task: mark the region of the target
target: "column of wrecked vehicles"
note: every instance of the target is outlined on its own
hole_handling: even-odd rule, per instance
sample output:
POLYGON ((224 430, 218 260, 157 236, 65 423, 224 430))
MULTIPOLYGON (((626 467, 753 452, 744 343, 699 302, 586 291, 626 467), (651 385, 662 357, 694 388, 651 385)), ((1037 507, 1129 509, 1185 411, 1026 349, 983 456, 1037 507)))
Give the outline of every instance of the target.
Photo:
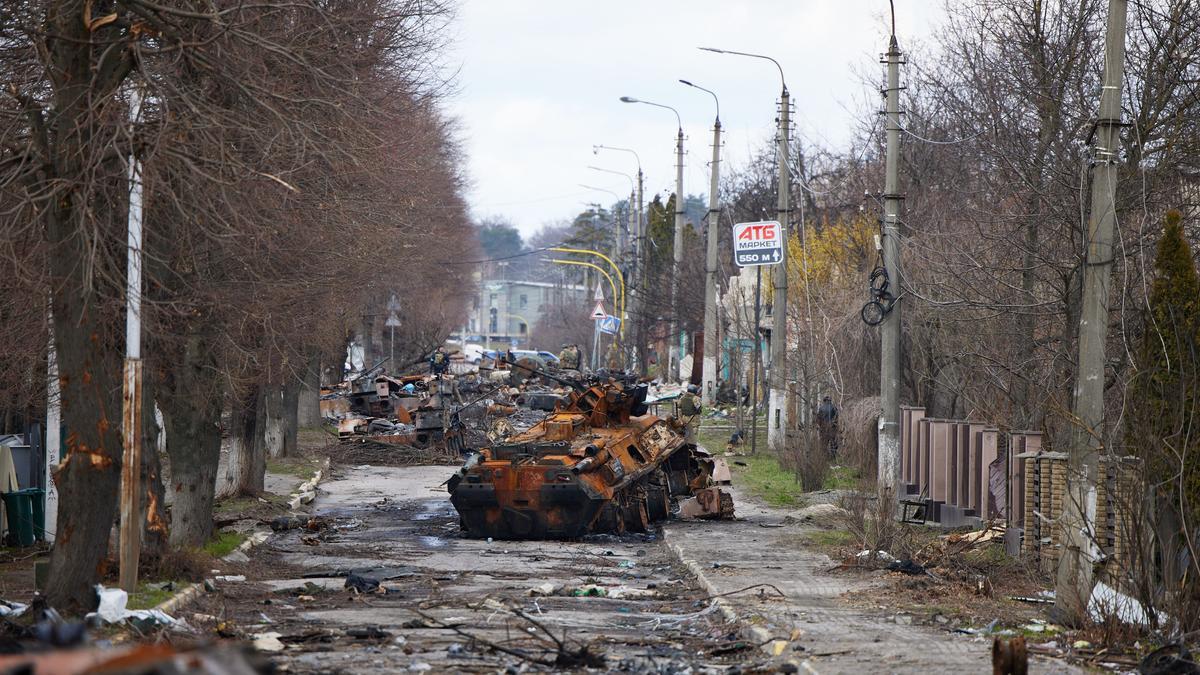
POLYGON ((675 414, 659 415, 661 409, 673 410, 678 391, 668 389, 651 396, 651 384, 625 372, 564 370, 527 356, 515 362, 484 360, 476 371, 453 358, 450 374, 389 376, 379 366, 322 393, 322 411, 345 441, 375 442, 402 452, 407 448, 442 449, 447 459, 465 460, 446 485, 467 536, 506 539, 574 538, 593 533, 645 532, 654 523, 673 516, 712 519, 733 518, 732 496, 720 486, 730 483, 727 463, 686 439, 684 424, 675 414))

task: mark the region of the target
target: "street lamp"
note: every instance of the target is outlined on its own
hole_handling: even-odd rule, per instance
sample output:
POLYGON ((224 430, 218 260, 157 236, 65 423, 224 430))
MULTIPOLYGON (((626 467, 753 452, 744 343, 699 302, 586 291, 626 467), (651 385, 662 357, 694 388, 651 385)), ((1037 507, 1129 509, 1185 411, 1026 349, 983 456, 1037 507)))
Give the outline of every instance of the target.
POLYGON ((765 55, 707 47, 699 47, 703 51, 754 58, 770 61, 777 67, 781 80, 781 99, 777 130, 778 156, 778 188, 777 217, 780 224, 783 246, 783 255, 774 270, 774 295, 772 315, 770 385, 769 389, 768 444, 772 451, 779 452, 784 450, 788 425, 787 388, 785 382, 787 338, 787 252, 790 186, 788 162, 789 138, 790 97, 782 67, 775 59, 765 55))
MULTIPOLYGON (((637 203, 637 217, 636 225, 633 229, 634 247, 635 255, 640 248, 640 244, 643 234, 642 230, 643 224, 643 184, 644 178, 641 166, 640 157, 637 152, 631 149, 598 144, 593 146, 593 154, 598 155, 599 150, 609 150, 626 152, 634 155, 637 166, 636 199, 637 203)), ((598 167, 589 167, 598 170, 609 171, 598 167)))
MULTIPOLYGON (((593 146, 593 154, 597 155, 601 149, 628 153, 633 155, 637 164, 636 196, 631 194, 631 203, 636 199, 637 208, 635 224, 631 228, 632 245, 630 250, 631 256, 622 255, 625 279, 630 288, 637 289, 639 276, 644 268, 642 257, 645 246, 644 187, 644 177, 638 153, 632 149, 598 144, 593 146)), ((638 331, 634 335, 631 367, 640 371, 645 360, 641 358, 644 351, 644 346, 638 331)), ((638 316, 638 294, 636 290, 631 295, 630 301, 631 305, 630 315, 638 316)))
POLYGON ((708 406, 714 405, 719 359, 717 304, 717 269, 719 217, 718 192, 721 131, 719 112, 719 100, 715 92, 680 78, 679 83, 708 93, 713 97, 716 108, 714 121, 708 217, 706 236, 706 266, 702 382, 701 388, 703 405, 708 406))
POLYGON ((676 143, 677 164, 676 169, 676 197, 673 246, 674 246, 671 303, 672 307, 669 333, 672 340, 669 350, 669 364, 667 380, 671 382, 678 382, 679 341, 678 325, 676 307, 678 295, 679 274, 682 258, 684 219, 684 203, 683 180, 684 165, 683 148, 683 134, 681 118, 677 110, 670 106, 623 95, 620 100, 625 103, 639 103, 669 110, 676 116, 678 129, 676 143))
MULTIPOLYGON (((624 227, 618 226, 617 233, 617 258, 624 263, 628 246, 628 236, 633 224, 633 199, 635 186, 633 177, 626 173, 595 166, 589 165, 589 169, 597 171, 621 176, 630 181, 631 187, 630 199, 626 215, 627 217, 624 227)), ((612 191, 603 190, 612 194, 612 191)))

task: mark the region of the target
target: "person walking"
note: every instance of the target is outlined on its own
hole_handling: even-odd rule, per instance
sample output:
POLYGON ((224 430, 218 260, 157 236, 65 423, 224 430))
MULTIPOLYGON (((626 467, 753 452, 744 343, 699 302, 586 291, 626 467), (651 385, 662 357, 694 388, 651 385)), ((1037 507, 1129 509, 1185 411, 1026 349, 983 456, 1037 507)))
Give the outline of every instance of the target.
POLYGON ((826 394, 818 408, 816 418, 821 443, 831 458, 836 457, 838 446, 838 409, 832 402, 831 397, 826 394))
POLYGON ((679 410, 685 426, 685 440, 690 443, 696 443, 700 422, 700 416, 702 409, 701 401, 699 395, 699 388, 695 385, 688 385, 687 390, 680 399, 679 410))

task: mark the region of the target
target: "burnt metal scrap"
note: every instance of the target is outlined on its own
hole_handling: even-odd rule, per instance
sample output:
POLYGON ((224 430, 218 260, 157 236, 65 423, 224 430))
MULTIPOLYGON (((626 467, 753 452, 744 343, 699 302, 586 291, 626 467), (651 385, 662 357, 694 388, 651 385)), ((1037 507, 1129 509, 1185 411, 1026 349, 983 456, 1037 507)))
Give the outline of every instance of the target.
POLYGON ((589 385, 577 384, 565 403, 530 429, 472 454, 448 483, 452 503, 458 511, 464 531, 473 536, 516 539, 533 538, 574 538, 589 533, 643 532, 675 511, 698 517, 733 517, 732 497, 718 486, 729 475, 725 463, 686 441, 678 421, 648 414, 646 384, 621 384, 611 379, 589 385))

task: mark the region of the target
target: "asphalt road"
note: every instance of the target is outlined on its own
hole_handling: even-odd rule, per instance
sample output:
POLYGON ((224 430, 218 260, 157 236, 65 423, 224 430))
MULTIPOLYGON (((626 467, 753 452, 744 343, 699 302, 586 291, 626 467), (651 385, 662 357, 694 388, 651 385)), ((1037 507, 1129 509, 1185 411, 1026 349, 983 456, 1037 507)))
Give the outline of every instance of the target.
POLYGON ((740 638, 739 625, 727 622, 718 607, 657 535, 595 536, 572 542, 508 542, 464 538, 442 484, 454 468, 442 466, 399 467, 335 467, 312 509, 327 527, 315 532, 299 529, 279 533, 251 553, 245 580, 220 582, 220 592, 204 597, 195 611, 224 619, 229 629, 272 649, 277 664, 289 673, 387 673, 399 671, 488 672, 534 668, 590 668, 597 671, 656 672, 720 672, 763 660, 761 651, 740 638), (381 582, 384 592, 359 593, 344 587, 350 573, 381 582))

